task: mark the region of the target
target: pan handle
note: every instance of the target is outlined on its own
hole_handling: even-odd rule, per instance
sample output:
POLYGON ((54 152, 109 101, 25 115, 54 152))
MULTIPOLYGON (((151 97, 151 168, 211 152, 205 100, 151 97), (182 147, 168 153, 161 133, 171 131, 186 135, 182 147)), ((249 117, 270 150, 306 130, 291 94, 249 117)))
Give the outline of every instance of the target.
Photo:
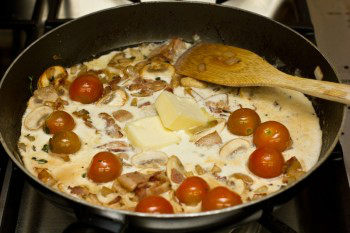
POLYGON ((281 221, 272 214, 272 210, 270 209, 264 209, 262 215, 258 221, 262 226, 266 228, 269 232, 274 233, 297 233, 297 231, 296 231, 289 226, 283 222, 281 221))
POLYGON ((100 228, 107 231, 115 233, 123 233, 127 227, 128 223, 124 215, 120 215, 116 217, 110 218, 105 217, 98 214, 93 213, 87 209, 80 206, 76 207, 78 208, 74 208, 75 213, 79 221, 87 225, 88 225, 100 228))

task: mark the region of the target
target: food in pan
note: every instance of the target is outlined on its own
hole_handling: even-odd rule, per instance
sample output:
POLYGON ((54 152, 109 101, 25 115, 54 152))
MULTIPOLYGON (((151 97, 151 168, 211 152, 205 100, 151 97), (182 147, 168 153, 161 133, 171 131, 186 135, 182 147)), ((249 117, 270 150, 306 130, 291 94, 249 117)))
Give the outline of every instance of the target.
POLYGON ((316 164, 320 153, 322 134, 317 117, 310 101, 301 93, 285 89, 264 87, 236 88, 214 85, 176 74, 173 64, 179 56, 192 45, 179 39, 173 39, 161 44, 150 43, 111 52, 92 60, 66 68, 59 66, 50 67, 39 77, 37 89, 29 100, 22 122, 21 134, 18 145, 24 164, 29 171, 47 185, 90 203, 117 209, 151 213, 187 213, 220 209, 256 200, 279 190, 298 179, 316 164))

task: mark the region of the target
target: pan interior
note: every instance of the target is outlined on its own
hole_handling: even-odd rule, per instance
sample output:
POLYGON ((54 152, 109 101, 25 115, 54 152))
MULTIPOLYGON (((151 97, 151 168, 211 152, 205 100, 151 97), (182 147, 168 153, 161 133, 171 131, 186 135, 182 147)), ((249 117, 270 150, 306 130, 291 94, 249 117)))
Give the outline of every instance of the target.
MULTIPOLYGON (((24 170, 26 169, 17 161, 20 161, 17 145, 21 127, 21 118, 26 107, 26 103, 31 95, 31 84, 35 88, 39 75, 48 67, 54 65, 70 66, 116 49, 139 44, 143 42, 158 42, 175 37, 180 37, 191 42, 193 35, 197 35, 204 41, 222 43, 237 46, 253 51, 262 56, 271 63, 283 61, 283 69, 290 73, 294 73, 296 69, 300 70, 302 75, 306 77, 314 77, 313 71, 318 65, 324 74, 325 80, 334 82, 338 81, 333 69, 319 51, 306 40, 289 29, 266 18, 239 10, 226 7, 194 3, 167 3, 150 3, 116 8, 89 15, 69 23, 54 30, 37 41, 19 56, 7 71, 1 83, 0 94, 1 113, 0 120, 0 130, 3 144, 12 158, 24 170)), ((324 161, 338 137, 344 114, 344 105, 332 102, 318 99, 312 99, 315 108, 319 118, 323 135, 320 161, 324 161)))

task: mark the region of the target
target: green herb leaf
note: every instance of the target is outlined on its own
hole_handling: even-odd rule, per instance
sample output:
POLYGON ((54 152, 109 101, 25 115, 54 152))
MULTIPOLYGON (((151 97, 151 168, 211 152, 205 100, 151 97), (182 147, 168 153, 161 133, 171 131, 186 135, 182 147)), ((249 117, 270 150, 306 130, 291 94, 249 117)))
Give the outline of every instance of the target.
POLYGON ((43 130, 46 134, 50 134, 50 129, 46 126, 48 125, 44 124, 43 129, 43 130))
POLYGON ((34 151, 36 151, 36 148, 33 144, 32 149, 34 151))
POLYGON ((48 161, 44 159, 40 159, 36 161, 40 164, 44 164, 48 162, 48 161))
POLYGON ((154 79, 158 81, 162 79, 160 77, 156 77, 156 78, 154 79))
POLYGON ((36 157, 32 157, 31 159, 39 163, 40 164, 44 164, 48 162, 47 160, 43 159, 37 159, 36 157))
POLYGON ((49 146, 50 145, 46 144, 42 147, 42 151, 43 151, 47 153, 49 152, 49 146))
POLYGON ((84 179, 86 177, 86 173, 83 173, 82 176, 84 179))

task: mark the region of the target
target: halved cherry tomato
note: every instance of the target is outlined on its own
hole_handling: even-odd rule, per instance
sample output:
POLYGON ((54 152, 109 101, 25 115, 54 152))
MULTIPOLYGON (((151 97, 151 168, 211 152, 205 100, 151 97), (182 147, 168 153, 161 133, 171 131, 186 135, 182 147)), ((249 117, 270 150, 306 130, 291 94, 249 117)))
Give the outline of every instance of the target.
POLYGON ((98 152, 93 158, 89 167, 87 174, 88 178, 97 183, 100 183, 112 181, 116 179, 121 174, 122 170, 122 164, 120 160, 117 156, 112 153, 108 152, 98 152))
POLYGON ((135 209, 136 212, 153 213, 159 213, 170 214, 174 213, 173 207, 172 207, 171 203, 164 198, 160 196, 150 196, 143 198, 137 205, 135 209))
POLYGON ((281 153, 281 152, 271 147, 262 147, 257 149, 250 155, 248 163, 248 168, 249 168, 251 172, 260 177, 265 178, 271 178, 276 177, 282 174, 284 162, 284 158, 281 153))
POLYGON ((206 211, 219 209, 226 208, 232 206, 237 205, 242 203, 241 197, 236 193, 223 186, 218 186, 208 192, 204 197, 202 201, 202 211, 206 211))
POLYGON ((73 81, 70 87, 69 92, 70 98, 75 101, 82 102, 80 103, 87 104, 92 103, 96 101, 102 96, 103 92, 103 85, 99 78, 95 76, 90 74, 86 74, 78 77, 73 81))
POLYGON ((236 135, 245 136, 247 136, 253 133, 261 122, 259 115, 253 110, 248 108, 241 108, 237 110, 233 112, 232 112, 227 122, 227 127, 230 132, 236 135))
POLYGON ((278 150, 283 151, 289 147, 290 147, 291 143, 292 143, 288 129, 282 124, 278 122, 274 121, 268 121, 259 125, 255 132, 253 137, 253 141, 256 146, 257 147, 261 147, 266 146, 273 147, 278 150))
POLYGON ((46 120, 45 122, 45 126, 50 134, 54 134, 63 131, 69 131, 74 129, 75 125, 75 123, 73 117, 68 113, 64 111, 53 111, 46 120))
POLYGON ((175 193, 175 194, 179 201, 186 204, 187 205, 196 205, 200 202, 201 202, 204 196, 209 190, 209 186, 205 180, 200 177, 194 176, 185 179, 178 188, 175 193))
POLYGON ((71 154, 76 152, 80 149, 81 145, 80 139, 79 138, 74 132, 70 131, 64 131, 54 134, 53 136, 49 141, 50 149, 52 152, 60 154, 71 154))

